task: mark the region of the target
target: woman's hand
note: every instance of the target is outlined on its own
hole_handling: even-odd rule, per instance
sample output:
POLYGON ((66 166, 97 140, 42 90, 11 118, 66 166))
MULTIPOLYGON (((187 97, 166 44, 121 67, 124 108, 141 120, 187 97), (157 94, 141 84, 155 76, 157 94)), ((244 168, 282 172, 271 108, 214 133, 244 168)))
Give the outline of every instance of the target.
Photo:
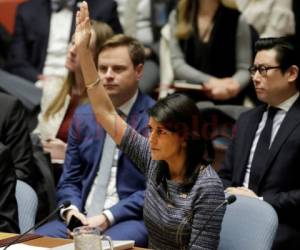
POLYGON ((50 153, 51 157, 51 159, 60 160, 64 160, 65 158, 67 144, 62 141, 62 140, 55 138, 52 139, 42 140, 43 150, 46 152, 50 153))
POLYGON ((89 47, 90 40, 91 34, 91 25, 89 17, 88 5, 87 2, 83 1, 80 6, 80 10, 78 12, 77 10, 76 19, 76 27, 74 36, 75 38, 75 44, 77 49, 88 49, 89 47))
POLYGON ((227 100, 231 98, 236 96, 240 91, 240 86, 238 82, 232 78, 213 78, 206 82, 203 86, 203 90, 207 96, 214 100, 227 100))

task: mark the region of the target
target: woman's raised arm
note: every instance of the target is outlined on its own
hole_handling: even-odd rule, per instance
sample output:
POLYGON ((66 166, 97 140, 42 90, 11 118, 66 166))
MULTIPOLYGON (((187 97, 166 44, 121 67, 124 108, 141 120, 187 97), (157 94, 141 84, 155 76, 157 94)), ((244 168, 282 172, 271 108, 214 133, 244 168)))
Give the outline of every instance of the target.
POLYGON ((119 145, 122 139, 124 134, 127 127, 126 123, 118 114, 111 100, 103 86, 102 81, 99 77, 96 66, 93 60, 93 57, 88 47, 91 34, 91 26, 89 16, 88 5, 85 1, 81 4, 79 12, 77 12, 76 19, 75 42, 84 79, 89 99, 97 121, 106 131, 113 138, 115 142, 119 145))

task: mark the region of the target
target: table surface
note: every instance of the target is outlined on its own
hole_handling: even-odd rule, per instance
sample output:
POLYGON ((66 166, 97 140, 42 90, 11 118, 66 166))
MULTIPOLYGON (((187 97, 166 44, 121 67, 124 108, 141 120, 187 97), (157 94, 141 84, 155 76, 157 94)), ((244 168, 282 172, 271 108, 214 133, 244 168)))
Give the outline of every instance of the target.
MULTIPOLYGON (((54 238, 46 237, 42 237, 31 240, 29 240, 22 243, 33 246, 42 247, 46 247, 51 248, 60 246, 73 242, 73 240, 71 239, 54 238)), ((0 236, 0 240, 6 238, 13 236, 17 235, 16 234, 8 233, 2 233, 1 231, 0 236)), ((148 249, 144 248, 135 247, 131 249, 134 250, 146 250, 148 249)))

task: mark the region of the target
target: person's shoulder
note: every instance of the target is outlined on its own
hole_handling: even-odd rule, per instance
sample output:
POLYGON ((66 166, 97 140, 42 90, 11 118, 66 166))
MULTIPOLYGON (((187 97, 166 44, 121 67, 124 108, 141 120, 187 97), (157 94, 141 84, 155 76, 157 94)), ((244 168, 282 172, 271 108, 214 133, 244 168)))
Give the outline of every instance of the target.
POLYGON ((245 119, 250 119, 254 116, 261 112, 265 109, 265 104, 263 104, 248 110, 242 113, 239 117, 238 121, 241 121, 245 119))
POLYGON ((34 11, 35 10, 31 8, 34 8, 42 4, 47 4, 47 0, 28 0, 30 1, 25 1, 19 4, 18 7, 21 10, 30 10, 34 11))
POLYGON ((100 6, 104 8, 111 8, 116 6, 117 5, 116 1, 112 0, 100 0, 102 1, 96 0, 87 0, 87 3, 92 6, 100 6))
POLYGON ((141 109, 147 109, 153 106, 156 102, 156 101, 149 96, 145 94, 144 94, 140 91, 139 90, 138 96, 135 102, 135 106, 136 106, 141 109))
POLYGON ((202 195, 205 194, 214 194, 215 197, 219 197, 221 199, 225 198, 224 197, 224 189, 223 184, 220 178, 216 172, 211 165, 207 165, 209 166, 203 166, 203 169, 201 170, 200 171, 192 189, 192 192, 198 194, 198 201, 200 201, 203 199, 202 195))
POLYGON ((93 111, 90 103, 83 103, 85 104, 81 104, 76 108, 75 115, 84 114, 93 114, 93 111))
POLYGON ((90 104, 88 103, 84 104, 80 104, 79 107, 78 105, 73 116, 72 121, 73 125, 77 127, 78 128, 80 127, 82 132, 86 133, 88 134, 92 132, 91 128, 94 128, 99 126, 99 125, 96 120, 94 113, 90 104))
POLYGON ((5 101, 12 102, 17 101, 17 98, 13 96, 0 92, 0 100, 2 103, 7 102, 5 101))
POLYGON ((207 164, 209 165, 205 166, 203 164, 202 168, 204 169, 200 169, 199 178, 203 177, 204 178, 213 178, 218 177, 218 175, 215 170, 212 166, 213 165, 207 164))
POLYGON ((5 111, 9 107, 19 106, 20 104, 19 100, 16 97, 3 93, 0 92, 0 102, 1 110, 5 111))
POLYGON ((0 124, 7 123, 7 124, 13 121, 20 120, 18 121, 23 122, 24 114, 25 109, 21 103, 18 99, 12 96, 2 93, 0 93, 0 105, 1 109, 0 116, 0 124))
POLYGON ((209 186, 222 186, 222 183, 218 175, 212 166, 210 164, 206 166, 201 166, 201 168, 199 172, 198 177, 195 183, 195 184, 201 188, 201 187, 205 187, 206 188, 209 186))
POLYGON ((141 94, 142 97, 144 102, 149 106, 151 107, 152 106, 157 102, 151 97, 145 94, 141 94))

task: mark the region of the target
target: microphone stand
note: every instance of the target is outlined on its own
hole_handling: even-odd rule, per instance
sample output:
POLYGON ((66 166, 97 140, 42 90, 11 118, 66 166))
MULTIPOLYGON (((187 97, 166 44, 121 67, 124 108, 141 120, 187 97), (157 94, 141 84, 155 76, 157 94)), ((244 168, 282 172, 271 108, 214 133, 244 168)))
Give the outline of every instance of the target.
POLYGON ((58 207, 47 216, 39 222, 32 227, 27 230, 23 233, 18 236, 20 237, 18 237, 7 245, 3 250, 5 250, 12 245, 16 243, 27 234, 34 229, 38 228, 39 227, 43 224, 51 217, 57 213, 60 209, 68 207, 71 204, 70 201, 65 201, 58 207))

